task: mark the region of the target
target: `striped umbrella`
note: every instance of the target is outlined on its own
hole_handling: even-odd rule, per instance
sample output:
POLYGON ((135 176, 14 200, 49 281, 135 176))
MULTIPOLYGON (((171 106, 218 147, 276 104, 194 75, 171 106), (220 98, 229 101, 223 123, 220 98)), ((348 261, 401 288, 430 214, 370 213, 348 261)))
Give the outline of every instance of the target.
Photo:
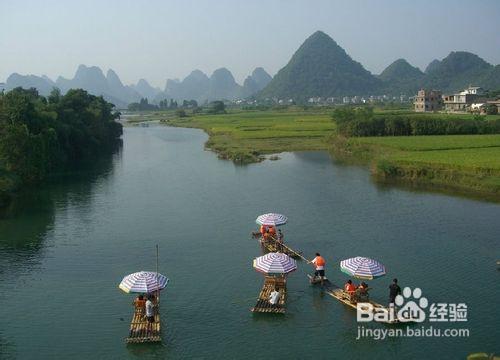
POLYGON ((256 222, 257 224, 262 225, 277 226, 286 224, 287 220, 288 220, 286 216, 281 214, 273 213, 266 213, 268 214, 264 214, 257 217, 256 222))
POLYGON ((276 253, 272 252, 254 259, 253 266, 256 270, 265 274, 284 274, 289 273, 297 269, 297 264, 295 260, 291 258, 287 255, 282 253, 276 253))
POLYGON ((157 290, 161 290, 166 287, 169 280, 167 277, 159 273, 147 271, 141 271, 125 276, 119 285, 120 289, 127 293, 151 293, 157 290))
POLYGON ((377 261, 369 258, 363 257, 357 257, 351 258, 341 261, 340 265, 341 271, 351 276, 361 279, 366 279, 371 280, 375 278, 380 277, 386 274, 386 271, 384 265, 377 261))

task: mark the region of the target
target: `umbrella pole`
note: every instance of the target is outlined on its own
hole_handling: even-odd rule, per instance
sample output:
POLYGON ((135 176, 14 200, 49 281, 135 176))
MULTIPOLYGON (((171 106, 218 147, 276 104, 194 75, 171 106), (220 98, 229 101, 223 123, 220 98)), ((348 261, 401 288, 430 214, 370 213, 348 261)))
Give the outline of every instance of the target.
POLYGON ((159 254, 159 246, 160 245, 156 244, 156 271, 157 289, 157 308, 159 313, 160 299, 160 294, 158 278, 158 272, 159 254))

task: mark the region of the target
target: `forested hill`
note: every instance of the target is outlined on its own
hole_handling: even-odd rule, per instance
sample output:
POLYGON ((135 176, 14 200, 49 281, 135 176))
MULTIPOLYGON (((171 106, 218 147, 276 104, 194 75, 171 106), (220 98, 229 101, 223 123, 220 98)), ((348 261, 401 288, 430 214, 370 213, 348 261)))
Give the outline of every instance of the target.
POLYGON ((302 102, 312 97, 330 97, 360 95, 398 95, 402 94, 411 95, 421 88, 433 88, 446 92, 454 92, 459 91, 471 84, 491 90, 500 89, 500 65, 493 66, 475 54, 462 51, 452 52, 442 60, 435 60, 431 62, 424 73, 403 59, 399 59, 392 63, 378 76, 373 75, 358 62, 354 60, 331 38, 320 30, 312 35, 299 47, 286 66, 281 69, 264 89, 255 96, 261 99, 292 99, 298 102, 302 102))
POLYGON ((6 202, 9 193, 16 188, 25 184, 39 182, 56 170, 71 163, 75 163, 91 155, 96 155, 111 148, 122 133, 122 125, 114 120, 120 115, 113 110, 113 106, 101 97, 94 96, 81 89, 69 90, 64 96, 56 89, 47 97, 40 96, 35 89, 16 88, 6 93, 0 93, 0 204, 6 202))
POLYGON ((290 98, 299 101, 318 96, 324 97, 367 94, 376 92, 381 86, 382 82, 368 71, 359 63, 355 61, 331 38, 321 31, 317 31, 306 40, 295 53, 286 66, 279 71, 263 91, 257 95, 261 98, 290 98))

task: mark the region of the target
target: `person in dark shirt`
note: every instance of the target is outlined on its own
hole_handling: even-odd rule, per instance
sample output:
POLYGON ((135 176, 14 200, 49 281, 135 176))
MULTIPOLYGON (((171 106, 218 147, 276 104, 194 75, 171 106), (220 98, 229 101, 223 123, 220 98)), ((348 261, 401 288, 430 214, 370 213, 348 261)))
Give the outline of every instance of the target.
POLYGON ((400 294, 401 294, 401 289, 397 283, 399 281, 395 278, 392 283, 389 287, 390 291, 389 298, 389 303, 390 305, 394 305, 396 296, 400 294))

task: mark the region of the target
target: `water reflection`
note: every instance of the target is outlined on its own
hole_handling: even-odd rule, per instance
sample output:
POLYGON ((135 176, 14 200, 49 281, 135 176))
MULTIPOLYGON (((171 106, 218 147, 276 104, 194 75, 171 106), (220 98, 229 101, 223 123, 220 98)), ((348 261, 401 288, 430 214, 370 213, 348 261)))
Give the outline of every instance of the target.
MULTIPOLYGON (((461 197, 461 198, 484 201, 496 203, 500 203, 500 194, 496 194, 476 192, 466 190, 456 189, 442 185, 419 182, 415 182, 399 179, 384 179, 378 178, 370 174, 370 180, 377 188, 379 190, 383 192, 389 192, 395 190, 401 190, 413 193, 422 194, 430 193, 461 197)), ((356 167, 366 169, 370 169, 370 160, 364 159, 358 159, 351 157, 344 158, 330 151, 329 153, 332 163, 339 167, 356 167)))
POLYGON ((113 174, 114 164, 121 163, 122 143, 120 142, 109 152, 104 154, 98 159, 90 159, 80 164, 78 168, 68 168, 61 174, 48 180, 44 184, 24 190, 16 195, 12 202, 0 214, 0 274, 19 274, 31 269, 38 261, 38 257, 44 246, 43 242, 47 235, 52 230, 58 208, 64 209, 70 204, 77 204, 81 208, 89 208, 95 186, 109 181, 113 174))

